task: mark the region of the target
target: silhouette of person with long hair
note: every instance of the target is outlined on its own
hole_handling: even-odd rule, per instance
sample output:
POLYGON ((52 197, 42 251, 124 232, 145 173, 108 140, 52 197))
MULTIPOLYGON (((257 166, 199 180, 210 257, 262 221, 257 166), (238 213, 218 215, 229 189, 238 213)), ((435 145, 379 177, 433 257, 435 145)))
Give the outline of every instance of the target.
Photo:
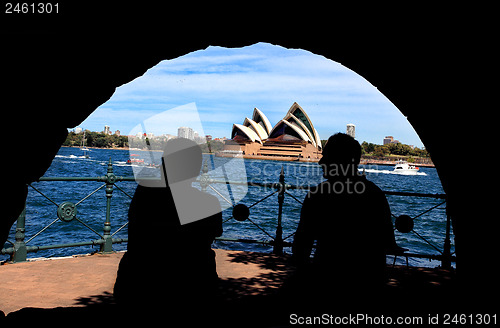
POLYGON ((169 140, 166 144, 162 158, 161 183, 148 181, 140 181, 129 208, 129 238, 127 251, 120 263, 114 293, 118 303, 140 307, 155 308, 157 312, 166 307, 177 313, 205 305, 215 292, 218 279, 215 263, 215 252, 210 248, 214 238, 222 234, 222 217, 220 204, 217 198, 192 187, 192 183, 199 174, 202 162, 201 148, 191 140, 180 138, 169 140))
POLYGON ((350 136, 342 133, 337 133, 329 138, 323 150, 323 157, 319 162, 326 180, 310 190, 303 203, 300 220, 294 239, 292 250, 294 259, 297 266, 302 287, 308 289, 310 293, 326 296, 333 294, 354 297, 351 301, 356 301, 356 295, 382 286, 385 278, 386 251, 396 247, 389 205, 382 191, 373 183, 367 180, 358 170, 361 154, 361 148, 358 142, 350 136), (314 242, 316 242, 316 248, 313 259, 310 258, 314 242))

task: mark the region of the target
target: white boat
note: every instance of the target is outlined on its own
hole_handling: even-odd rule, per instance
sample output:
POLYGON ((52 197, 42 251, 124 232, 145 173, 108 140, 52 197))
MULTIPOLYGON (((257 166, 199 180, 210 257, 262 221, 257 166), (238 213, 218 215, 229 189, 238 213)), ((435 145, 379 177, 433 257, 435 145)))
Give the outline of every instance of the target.
POLYGON ((398 174, 411 175, 415 175, 419 172, 419 168, 414 165, 412 165, 405 161, 400 160, 398 161, 397 161, 393 172, 398 174))

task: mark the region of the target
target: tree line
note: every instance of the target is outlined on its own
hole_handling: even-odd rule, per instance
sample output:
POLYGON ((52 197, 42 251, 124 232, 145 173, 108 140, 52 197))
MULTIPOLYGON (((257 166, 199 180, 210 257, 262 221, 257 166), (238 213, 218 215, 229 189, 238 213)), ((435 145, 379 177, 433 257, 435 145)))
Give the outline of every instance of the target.
POLYGON ((422 157, 426 158, 430 157, 430 156, 426 149, 421 149, 417 147, 412 147, 408 145, 400 143, 392 143, 384 145, 379 145, 371 143, 364 141, 361 145, 362 151, 362 155, 369 155, 379 157, 394 155, 399 156, 405 156, 422 157))
MULTIPOLYGON (((429 158, 430 156, 426 149, 421 149, 417 147, 412 147, 408 145, 399 143, 394 143, 383 145, 374 144, 363 141, 361 145, 362 155, 380 157, 384 157, 393 155, 396 156, 407 156, 429 158)), ((322 145, 324 149, 327 140, 321 140, 322 145)))
MULTIPOLYGON (((137 148, 142 148, 146 145, 142 138, 132 138, 131 140, 126 136, 109 135, 101 132, 94 132, 87 130, 85 132, 85 146, 89 147, 104 148, 128 147, 137 148)), ((82 147, 83 133, 69 132, 63 146, 78 147, 82 147)), ((223 149, 224 143, 221 141, 216 141, 212 140, 212 141, 201 143, 200 147, 204 153, 209 153, 210 151, 214 153, 223 149)), ((163 150, 168 139, 161 137, 156 137, 154 138, 146 138, 145 140, 150 150, 163 150)))
MULTIPOLYGON (((105 148, 124 147, 128 147, 128 140, 127 136, 110 135, 99 132, 94 132, 87 130, 85 132, 85 146, 90 147, 105 148)), ((67 137, 63 145, 64 146, 81 147, 84 134, 82 133, 69 132, 67 137)))

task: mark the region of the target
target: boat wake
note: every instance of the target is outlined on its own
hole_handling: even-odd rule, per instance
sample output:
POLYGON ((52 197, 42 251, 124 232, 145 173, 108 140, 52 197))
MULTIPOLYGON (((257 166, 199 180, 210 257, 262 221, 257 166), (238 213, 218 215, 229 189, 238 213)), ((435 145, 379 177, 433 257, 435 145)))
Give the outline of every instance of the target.
MULTIPOLYGON (((125 167, 126 166, 132 166, 125 161, 115 161, 114 163, 113 161, 113 166, 125 167)), ((106 164, 107 166, 107 163, 103 163, 106 164)))
MULTIPOLYGON (((416 176, 414 175, 421 176, 426 176, 428 175, 424 172, 412 172, 402 171, 385 170, 369 169, 365 169, 366 174, 367 173, 384 174, 404 175, 409 176, 416 176)), ((360 172, 363 172, 362 168, 361 170, 360 168, 360 172)))
POLYGON ((59 158, 76 159, 89 159, 83 155, 82 156, 70 155, 55 155, 55 158, 59 158))
MULTIPOLYGON (((74 164, 78 163, 78 161, 67 161, 70 160, 83 160, 91 162, 94 162, 100 165, 107 166, 109 162, 107 161, 103 161, 90 158, 83 156, 85 155, 79 156, 77 156, 72 154, 70 155, 56 155, 55 158, 61 159, 63 162, 67 163, 74 164)), ((143 165, 131 163, 129 163, 125 161, 115 161, 114 163, 113 161, 113 166, 118 167, 122 167, 145 168, 154 169, 158 166, 143 165)))
MULTIPOLYGON (((144 168, 149 168, 154 169, 159 167, 155 166, 143 165, 127 163, 126 161, 115 161, 117 162, 113 162, 113 166, 120 167, 125 167, 144 168)), ((101 165, 106 165, 109 163, 107 162, 102 162, 101 165)))

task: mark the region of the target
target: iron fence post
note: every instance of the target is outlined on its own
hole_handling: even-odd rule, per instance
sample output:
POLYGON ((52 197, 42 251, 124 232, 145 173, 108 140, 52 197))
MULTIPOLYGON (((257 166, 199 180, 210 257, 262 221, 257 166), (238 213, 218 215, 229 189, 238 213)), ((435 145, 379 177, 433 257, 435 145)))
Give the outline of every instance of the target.
POLYGON ((26 245, 24 240, 25 236, 25 226, 26 208, 26 204, 23 210, 19 216, 17 220, 16 225, 15 242, 13 248, 13 253, 11 257, 12 262, 22 262, 26 261, 27 257, 27 250, 26 245))
POLYGON ((448 208, 448 203, 446 203, 446 215, 447 219, 446 224, 446 229, 442 258, 442 267, 445 269, 450 269, 451 267, 451 242, 450 238, 451 220, 450 214, 448 208))
POLYGON ((110 213, 111 207, 111 199, 113 191, 113 186, 116 181, 116 177, 113 172, 112 161, 110 156, 107 169, 107 173, 104 179, 106 183, 106 190, 105 188, 106 196, 106 217, 103 230, 103 238, 104 242, 100 245, 100 253, 109 253, 113 251, 112 246, 111 226, 110 217, 111 211, 110 213))
POLYGON ((278 211, 278 215, 276 232, 276 236, 274 242, 273 253, 279 255, 283 255, 283 249, 282 226, 282 212, 284 200, 285 190, 286 190, 285 183, 284 170, 282 165, 279 180, 278 203, 279 206, 278 211))
POLYGON ((200 175, 200 186, 202 191, 205 192, 207 188, 210 183, 208 173, 208 165, 207 160, 205 160, 203 165, 201 177, 200 175))

